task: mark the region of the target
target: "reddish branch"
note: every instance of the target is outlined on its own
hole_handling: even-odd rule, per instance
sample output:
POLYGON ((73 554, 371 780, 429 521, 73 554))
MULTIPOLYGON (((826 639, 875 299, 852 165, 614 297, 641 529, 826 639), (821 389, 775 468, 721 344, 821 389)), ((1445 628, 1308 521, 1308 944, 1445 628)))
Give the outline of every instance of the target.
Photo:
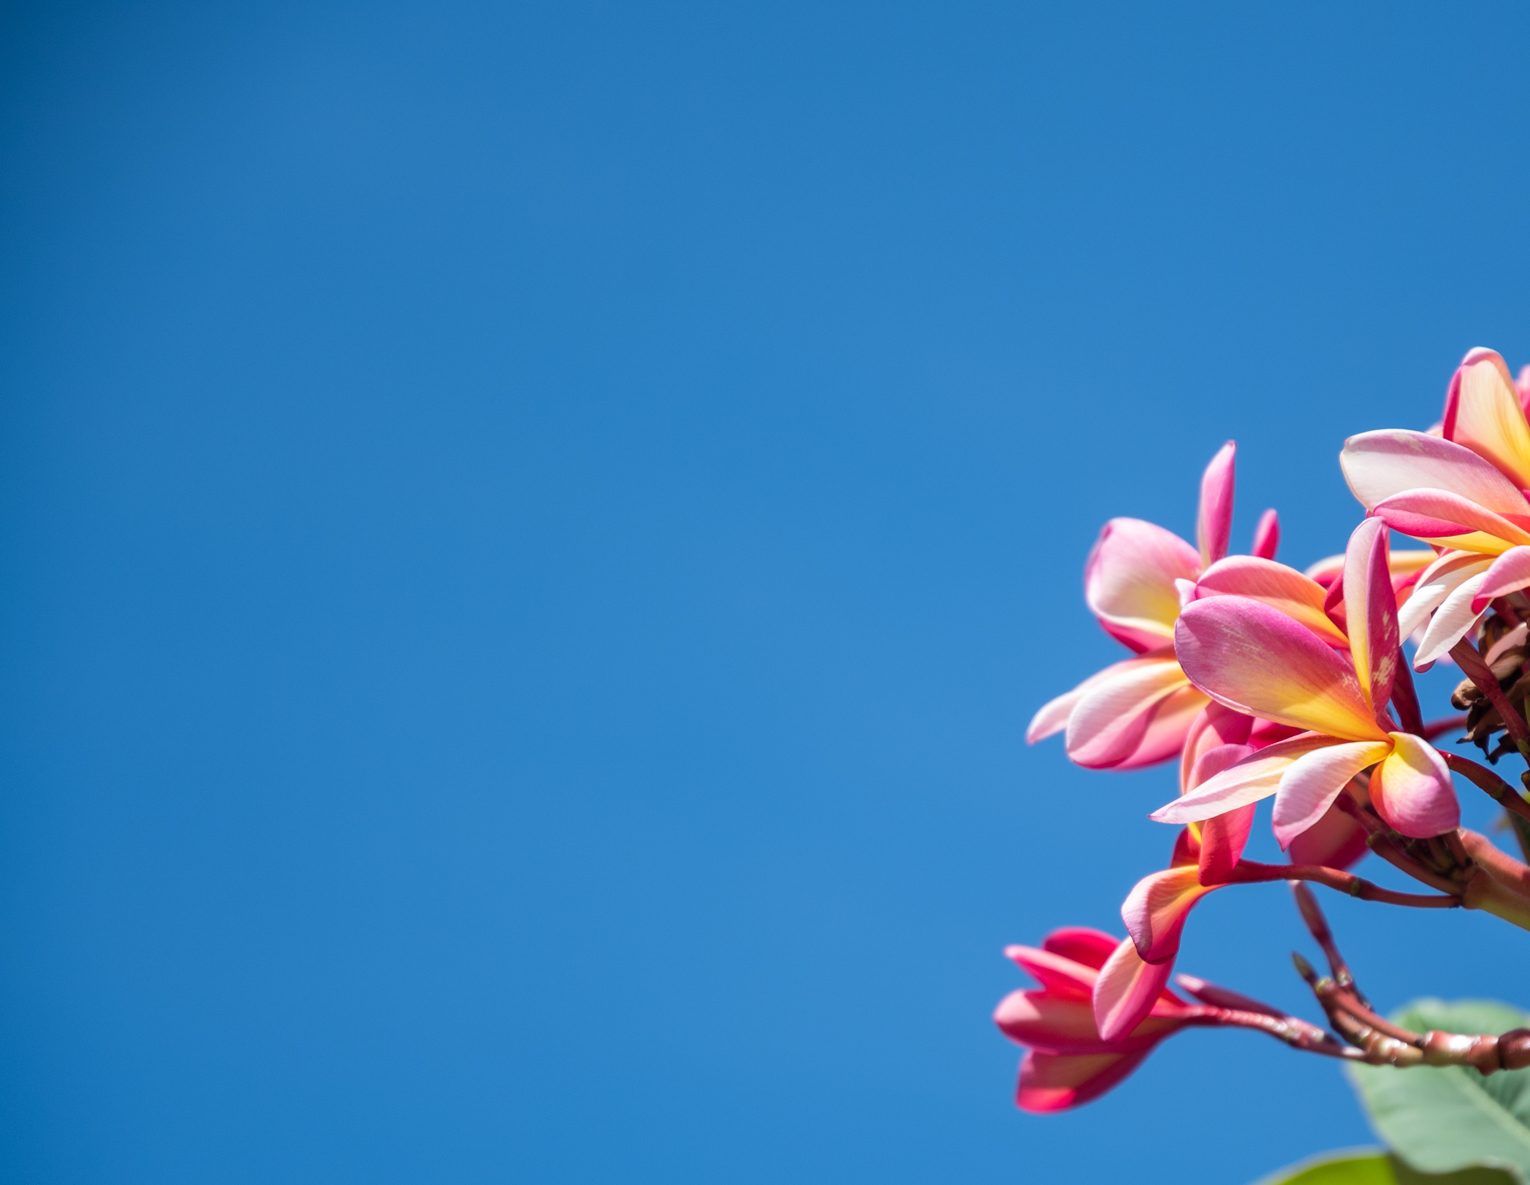
POLYGON ((1280 865, 1243 861, 1237 866, 1233 880, 1239 883, 1257 883, 1283 880, 1311 882, 1324 885, 1359 899, 1417 908, 1456 908, 1463 903, 1458 893, 1420 894, 1392 890, 1343 870, 1321 865, 1280 865))
POLYGON ((1468 779, 1506 810, 1530 822, 1530 803, 1506 781, 1492 770, 1462 755, 1449 752, 1440 753, 1451 770, 1468 779))
POLYGON ((1402 1067, 1418 1065, 1471 1067, 1486 1075, 1501 1069, 1530 1068, 1530 1029, 1516 1029, 1500 1034, 1463 1035, 1434 1030, 1419 1032, 1399 1026, 1376 1013, 1359 989, 1312 892, 1303 884, 1293 886, 1300 912, 1312 936, 1323 951, 1331 973, 1322 977, 1299 955, 1293 956, 1296 966, 1322 1008, 1335 1034, 1347 1044, 1345 1056, 1372 1064, 1384 1064, 1402 1067))

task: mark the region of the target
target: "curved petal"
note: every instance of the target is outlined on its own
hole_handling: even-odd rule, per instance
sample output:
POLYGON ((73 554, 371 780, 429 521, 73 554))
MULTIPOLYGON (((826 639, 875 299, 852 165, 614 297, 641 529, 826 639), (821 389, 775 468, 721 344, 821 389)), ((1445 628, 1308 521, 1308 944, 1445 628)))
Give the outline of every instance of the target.
POLYGON ((1508 369, 1501 356, 1490 350, 1478 348, 1469 352, 1453 377, 1448 394, 1443 430, 1445 438, 1467 447, 1490 462, 1522 489, 1530 486, 1530 428, 1508 369))
MULTIPOLYGON (((1194 840, 1194 852, 1201 882, 1208 885, 1227 882, 1241 857, 1257 808, 1251 804, 1188 826, 1187 832, 1194 840)), ((1248 744, 1225 744, 1206 749, 1200 753, 1182 785, 1182 792, 1187 792, 1250 756, 1256 750, 1248 744)))
POLYGON ((1134 1070, 1147 1055, 1148 1049, 1129 1054, 1108 1053, 1089 1056, 1054 1055, 1031 1052, 1022 1061, 1016 1100, 1021 1109, 1035 1113, 1051 1113, 1073 1108, 1093 1100, 1118 1084, 1134 1070))
POLYGON ((1392 749, 1389 741, 1379 740, 1336 744, 1307 754, 1292 763, 1281 777, 1273 811, 1274 834, 1283 848, 1288 847, 1293 839, 1317 824, 1352 778, 1386 758, 1392 749))
POLYGON ((1299 757, 1334 744, 1332 738, 1314 733, 1305 733, 1271 744, 1152 813, 1151 818, 1160 822, 1182 824, 1197 822, 1243 807, 1276 793, 1282 776, 1289 765, 1299 757))
POLYGON ((1254 720, 1250 717, 1208 700, 1204 709, 1192 722, 1187 732, 1181 752, 1179 772, 1181 791, 1186 791, 1220 770, 1197 772, 1197 763, 1206 752, 1224 745, 1249 745, 1254 720))
POLYGON ((1067 754, 1073 761, 1088 768, 1108 768, 1122 764, 1138 753, 1154 719, 1153 710, 1170 695, 1189 686, 1174 658, 1143 658, 1117 665, 1111 678, 1099 681, 1081 696, 1069 716, 1066 731, 1067 754))
POLYGON ((1155 524, 1132 518, 1115 518, 1106 524, 1085 565, 1085 599, 1107 632, 1138 652, 1163 645, 1170 637, 1181 605, 1175 582, 1181 579, 1194 580, 1201 567, 1199 554, 1176 535, 1155 524))
POLYGON ((1098 1032, 1092 1005, 1087 999, 1057 997, 1041 990, 1013 991, 1001 1001, 993 1015, 994 1022, 1008 1038, 1046 1053, 1071 1054, 1098 1054, 1109 1047, 1098 1032))
POLYGON ((1147 713, 1147 723, 1132 752, 1109 767, 1118 770, 1130 770, 1148 767, 1174 758, 1182 751, 1188 731, 1210 703, 1205 695, 1186 681, 1184 685, 1153 705, 1147 713))
POLYGON ((1198 876, 1203 884, 1211 885, 1228 882, 1240 860, 1254 821, 1258 805, 1250 804, 1192 825, 1199 828, 1198 876))
POLYGON ((1263 602, 1304 625, 1333 645, 1346 645, 1346 636, 1325 612, 1326 590, 1316 580, 1281 563, 1252 556, 1233 556, 1218 562, 1207 569, 1196 583, 1194 596, 1197 600, 1219 595, 1243 596, 1263 602))
POLYGON ((1221 886, 1209 886, 1200 884, 1198 867, 1190 863, 1154 873, 1139 880, 1128 895, 1122 907, 1122 916, 1132 941, 1143 961, 1156 964, 1169 962, 1177 954, 1182 930, 1190 910, 1201 897, 1221 886))
POLYGON ((1512 548, 1498 556, 1487 570, 1471 605, 1473 612, 1481 612, 1488 608, 1493 599, 1530 587, 1530 546, 1512 548))
POLYGON ((1493 465, 1465 446, 1422 433, 1403 430, 1380 430, 1349 437, 1340 455, 1341 467, 1349 487, 1368 512, 1387 499, 1410 490, 1427 489, 1448 491, 1499 514, 1525 514, 1530 508, 1518 487, 1493 465))
POLYGON ((1197 521, 1197 540, 1202 565, 1209 564, 1225 556, 1229 547, 1235 475, 1236 442, 1228 441, 1218 452, 1207 466, 1202 480, 1197 521))
POLYGON ((1172 963, 1149 964, 1140 957, 1132 939, 1128 938, 1118 945, 1102 969, 1096 983, 1092 1001, 1093 1019, 1100 1039, 1110 1042, 1128 1038, 1154 1009, 1172 973, 1172 963))
POLYGON ((1355 864, 1368 850, 1367 832, 1355 819, 1336 807, 1332 807, 1316 824, 1294 837, 1287 850, 1290 861, 1299 864, 1316 864, 1343 869, 1355 864))
POLYGON ((1471 576, 1484 572, 1493 563, 1492 558, 1466 552, 1448 551, 1442 554, 1421 573, 1411 594, 1399 612, 1399 632, 1406 637, 1412 637, 1426 624, 1428 619, 1450 594, 1471 576))
POLYGON ((1415 667, 1420 670, 1425 670, 1440 658, 1446 655, 1476 624, 1486 612, 1473 610, 1485 572, 1469 573, 1444 599, 1432 615, 1419 640, 1415 658, 1415 667))
POLYGON ((1124 660, 1107 667, 1087 678, 1072 689, 1047 702, 1033 717, 1027 729, 1026 738, 1028 743, 1034 743, 1063 731, 1077 703, 1090 690, 1109 680, 1137 660, 1124 660))
POLYGON ((1398 664, 1399 642, 1396 603, 1388 565, 1388 540, 1386 526, 1379 519, 1367 518, 1354 530, 1346 550, 1343 591, 1347 630, 1354 669, 1373 708, 1384 709, 1389 699, 1398 664))
POLYGON ((1279 519, 1275 510, 1267 509, 1262 515, 1256 527, 1250 552, 1258 558, 1272 559, 1276 553, 1280 536, 1279 519))
POLYGON ((1182 792, 1187 793, 1246 759, 1258 750, 1247 742, 1220 744, 1204 749, 1197 757, 1193 766, 1182 787, 1182 792))
POLYGON ((1043 950, 1094 969, 1102 967, 1118 943, 1117 939, 1102 931, 1087 927, 1063 927, 1049 933, 1042 943, 1043 950))
POLYGON ((1525 513, 1517 512, 1513 520, 1452 492, 1435 489, 1415 489, 1395 495, 1377 504, 1371 512, 1395 530, 1439 545, 1486 554, 1497 554, 1513 546, 1530 543, 1530 531, 1524 530, 1525 513))
POLYGON ((1459 824, 1459 808, 1448 769, 1440 755, 1425 741, 1409 734, 1394 733, 1392 752, 1371 777, 1370 792, 1372 805, 1385 821, 1398 832, 1411 838, 1427 838, 1455 830, 1459 824))
POLYGON ((1041 949, 1019 945, 1013 945, 1005 948, 1005 956, 1031 975, 1047 992, 1060 996, 1087 1000, 1091 996, 1098 969, 1085 966, 1059 954, 1041 949))
POLYGON ((1213 699, 1229 707, 1271 721, 1346 739, 1367 739, 1383 735, 1355 675, 1353 665, 1309 629, 1260 601, 1238 596, 1222 596, 1198 600, 1185 608, 1176 627, 1176 653, 1188 679, 1213 699))

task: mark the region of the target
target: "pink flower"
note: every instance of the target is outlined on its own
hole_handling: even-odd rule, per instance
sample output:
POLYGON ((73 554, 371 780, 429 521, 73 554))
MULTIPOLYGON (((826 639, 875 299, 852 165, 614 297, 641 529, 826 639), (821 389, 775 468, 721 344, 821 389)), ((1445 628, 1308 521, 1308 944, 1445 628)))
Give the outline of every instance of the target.
POLYGON ((1421 630, 1416 663, 1422 669, 1441 657, 1476 626, 1493 599, 1530 586, 1530 448, 1530 424, 1526 417, 1526 373, 1517 388, 1502 358, 1491 350, 1470 350, 1451 381, 1440 437, 1402 430, 1371 431, 1348 439, 1340 458, 1347 482, 1366 510, 1399 531, 1435 545, 1441 553, 1420 575, 1402 610, 1401 627, 1405 637, 1421 630))
MULTIPOLYGON (((1135 768, 1163 761, 1179 753, 1192 722, 1208 703, 1207 696, 1189 683, 1174 654, 1173 637, 1184 594, 1210 565, 1226 556, 1229 541, 1235 464, 1235 445, 1230 441, 1214 456, 1203 477, 1195 547, 1160 526, 1130 517, 1107 522, 1085 566, 1085 599, 1104 629, 1136 655, 1106 668, 1044 706, 1031 721, 1026 738, 1033 742, 1064 731, 1069 758, 1090 768, 1135 768)), ((1274 512, 1265 512, 1254 541, 1255 556, 1272 556, 1279 533, 1274 512)))
MULTIPOLYGON (((1240 881, 1249 867, 1241 860, 1257 807, 1252 803, 1189 825, 1177 836, 1169 867, 1141 878, 1124 901, 1121 914, 1139 959, 1144 964, 1169 968, 1178 954, 1182 933, 1192 908, 1210 892, 1240 881)), ((1187 742, 1181 794, 1187 794, 1290 732, 1284 728, 1259 727, 1254 720, 1213 705, 1187 742)), ((1367 851, 1363 829, 1342 812, 1331 809, 1318 825, 1301 834, 1292 848, 1292 861, 1342 869, 1367 851)), ((1096 985, 1093 1002, 1100 1033, 1107 1038, 1119 1037, 1146 1016, 1154 1001, 1140 976, 1102 976, 1096 985)))
POLYGON ((1010 946, 1005 954, 1039 981, 1039 988, 1012 992, 999 1003, 993 1019, 1009 1039, 1029 1048, 1020 1068, 1017 1104, 1033 1113, 1066 1110, 1097 1098, 1128 1076, 1158 1043, 1194 1020, 1201 1010, 1167 989, 1169 967, 1155 968, 1140 962, 1130 939, 1119 941, 1093 929, 1069 928, 1052 932, 1039 948, 1010 946), (1092 1002, 1098 980, 1106 977, 1135 980, 1149 1004, 1138 1021, 1109 1039, 1101 1036, 1092 1002))
POLYGON ((1255 752, 1154 813, 1155 820, 1183 824, 1211 818, 1275 795, 1274 826, 1283 847, 1319 822, 1353 778, 1371 769, 1370 800, 1385 822, 1406 836, 1424 838, 1452 830, 1459 824, 1458 808, 1443 758, 1422 738, 1398 730, 1386 713, 1400 665, 1399 628, 1387 560, 1386 529, 1379 519, 1368 519, 1351 535, 1341 584, 1347 651, 1335 648, 1333 637, 1268 602, 1234 594, 1198 599, 1184 609, 1176 628, 1176 652, 1189 679, 1211 698, 1233 710, 1303 731, 1255 752))

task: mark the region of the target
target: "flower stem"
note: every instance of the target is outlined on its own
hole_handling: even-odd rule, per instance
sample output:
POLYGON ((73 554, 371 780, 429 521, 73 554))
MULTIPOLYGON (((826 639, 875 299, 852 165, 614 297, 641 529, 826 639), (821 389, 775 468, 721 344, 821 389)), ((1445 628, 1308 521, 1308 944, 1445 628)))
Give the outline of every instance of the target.
POLYGON ((1281 880, 1310 882, 1324 885, 1359 899, 1415 908, 1456 908, 1463 904, 1461 896, 1455 893, 1421 894, 1392 890, 1343 870, 1321 865, 1280 865, 1243 861, 1235 869, 1232 878, 1233 883, 1261 883, 1281 880))

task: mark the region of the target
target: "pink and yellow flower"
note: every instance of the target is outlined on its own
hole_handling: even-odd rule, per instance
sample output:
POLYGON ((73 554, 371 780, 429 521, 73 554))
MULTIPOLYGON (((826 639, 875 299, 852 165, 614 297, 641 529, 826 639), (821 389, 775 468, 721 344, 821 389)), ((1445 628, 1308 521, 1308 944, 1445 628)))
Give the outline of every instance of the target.
POLYGON ((999 1003, 993 1018, 1006 1037, 1028 1048, 1020 1069, 1016 1103, 1031 1112, 1055 1112, 1081 1105, 1108 1091, 1135 1070, 1158 1043, 1188 1024, 1200 1010, 1167 988, 1169 967, 1153 968, 1139 961, 1130 939, 1121 942, 1099 931, 1081 928, 1055 930, 1039 948, 1012 946, 1005 954, 1036 979, 1040 987, 1012 992, 999 1003), (1149 1002, 1142 1016, 1125 1031, 1108 1038, 1101 1036, 1092 1002, 1099 979, 1108 976, 1138 977, 1149 1002))
POLYGON ((1468 353, 1452 379, 1440 436, 1397 429, 1369 432, 1348 439, 1341 454, 1341 466, 1352 491, 1368 511, 1394 529, 1433 544, 1440 553, 1420 574, 1402 610, 1401 626, 1405 637, 1421 629, 1416 662, 1422 669, 1444 655, 1476 626, 1494 599, 1530 586, 1530 425, 1526 415, 1528 384, 1515 385, 1502 358, 1492 350, 1476 349, 1468 353))
MULTIPOLYGON (((1206 695, 1189 683, 1176 658, 1172 641, 1184 594, 1212 564, 1226 556, 1229 543, 1235 468, 1235 446, 1231 441, 1216 454, 1203 475, 1195 547, 1158 525, 1132 518, 1114 518, 1104 528, 1085 566, 1085 599, 1104 629, 1136 655, 1112 665, 1045 705, 1032 720, 1026 737, 1031 743, 1063 731, 1070 759, 1090 768, 1136 768, 1169 759, 1181 751, 1189 727, 1209 701, 1206 695)), ((1272 510, 1263 516, 1253 542, 1254 555, 1267 558, 1274 554, 1279 526, 1272 510)))
POLYGON ((1448 770, 1439 754, 1422 738, 1398 730, 1386 711, 1400 667, 1398 620, 1388 567, 1385 525, 1378 519, 1368 519, 1351 535, 1342 580, 1343 649, 1327 629, 1314 629, 1306 613, 1287 612, 1267 601, 1235 594, 1193 600, 1181 614, 1176 629, 1176 653, 1190 681, 1212 699, 1236 711, 1302 731, 1257 751, 1154 813, 1155 820, 1184 824, 1212 818, 1274 795, 1275 837, 1286 847, 1320 821, 1352 779, 1369 769, 1371 803, 1388 824, 1407 837, 1430 837, 1456 828, 1460 817, 1448 770))

